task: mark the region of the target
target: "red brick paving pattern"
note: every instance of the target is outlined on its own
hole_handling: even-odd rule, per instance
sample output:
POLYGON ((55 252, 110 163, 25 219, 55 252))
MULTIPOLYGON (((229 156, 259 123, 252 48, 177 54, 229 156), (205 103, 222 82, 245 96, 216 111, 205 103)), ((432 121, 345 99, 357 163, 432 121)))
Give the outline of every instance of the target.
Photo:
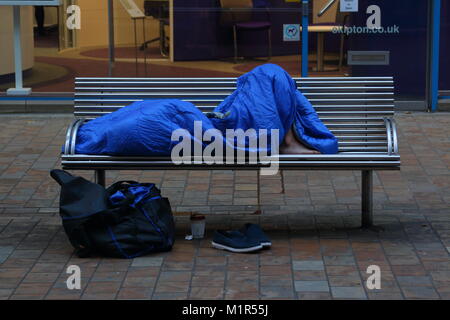
MULTIPOLYGON (((379 233, 359 229, 359 189, 360 177, 358 172, 317 172, 299 171, 262 179, 258 191, 256 173, 221 171, 110 172, 107 176, 109 183, 119 179, 132 179, 155 182, 170 199, 177 212, 198 211, 207 214, 207 239, 190 242, 183 239, 188 230, 186 217, 177 216, 178 237, 173 251, 131 260, 99 258, 80 259, 75 257, 62 229, 57 207, 59 187, 48 176, 49 169, 59 166, 59 153, 67 124, 72 121, 69 115, 1 116, 0 139, 0 299, 450 299, 450 173, 450 114, 398 113, 397 117, 403 169, 399 172, 377 172, 375 179, 375 222, 386 230, 379 233), (235 254, 211 249, 210 242, 213 230, 219 228, 238 228, 246 222, 259 222, 273 240, 273 248, 256 254, 235 254), (68 290, 66 284, 66 266, 79 265, 82 271, 82 290, 68 290), (382 273, 381 291, 366 289, 367 267, 374 264, 380 266, 382 273), (251 215, 257 208, 258 193, 261 200, 263 215, 251 215)), ((76 172, 86 177, 93 177, 91 172, 76 172)))

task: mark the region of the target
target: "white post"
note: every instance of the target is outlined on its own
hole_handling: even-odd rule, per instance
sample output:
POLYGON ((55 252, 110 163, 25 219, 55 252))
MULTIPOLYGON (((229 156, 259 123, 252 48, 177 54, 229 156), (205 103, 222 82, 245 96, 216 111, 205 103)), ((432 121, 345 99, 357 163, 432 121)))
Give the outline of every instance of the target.
POLYGON ((29 95, 31 92, 31 88, 23 88, 22 65, 22 50, 21 45, 20 10, 20 6, 13 6, 14 40, 14 49, 15 71, 15 88, 11 88, 7 90, 7 95, 29 95))

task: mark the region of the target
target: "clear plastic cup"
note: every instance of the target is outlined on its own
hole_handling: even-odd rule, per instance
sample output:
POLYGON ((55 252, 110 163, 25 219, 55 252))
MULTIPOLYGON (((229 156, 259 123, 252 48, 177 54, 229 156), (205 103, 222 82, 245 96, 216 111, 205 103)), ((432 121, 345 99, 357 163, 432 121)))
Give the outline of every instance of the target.
POLYGON ((205 231, 205 225, 206 219, 204 215, 196 214, 192 214, 190 218, 191 223, 191 227, 192 237, 195 239, 201 239, 204 237, 205 231))

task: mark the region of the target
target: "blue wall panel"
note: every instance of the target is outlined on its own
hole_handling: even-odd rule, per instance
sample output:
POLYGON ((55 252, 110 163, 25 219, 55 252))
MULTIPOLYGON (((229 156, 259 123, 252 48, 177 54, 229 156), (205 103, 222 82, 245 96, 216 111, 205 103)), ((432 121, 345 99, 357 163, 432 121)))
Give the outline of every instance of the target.
POLYGON ((366 34, 350 35, 350 50, 377 50, 390 51, 390 66, 352 66, 352 76, 366 76, 393 75, 396 82, 396 93, 398 98, 412 99, 423 99, 425 95, 427 24, 427 1, 421 0, 359 0, 360 12, 353 16, 353 23, 358 26, 366 26, 368 15, 365 11, 369 5, 375 4, 381 7, 381 23, 383 27, 399 26, 399 34, 366 34))

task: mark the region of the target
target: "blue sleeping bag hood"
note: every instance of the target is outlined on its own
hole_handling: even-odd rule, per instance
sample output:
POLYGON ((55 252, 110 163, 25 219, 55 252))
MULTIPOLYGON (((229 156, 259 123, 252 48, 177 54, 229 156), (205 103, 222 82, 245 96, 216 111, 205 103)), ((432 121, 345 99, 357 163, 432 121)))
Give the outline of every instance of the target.
MULTIPOLYGON (((147 100, 133 103, 114 112, 90 121, 78 129, 75 153, 79 154, 106 155, 170 156, 172 150, 180 141, 171 141, 172 133, 178 129, 185 129, 189 134, 189 139, 198 142, 194 133, 194 121, 202 121, 202 133, 213 128, 221 132, 225 142, 226 129, 255 129, 257 133, 262 129, 267 129, 269 136, 271 129, 279 129, 279 145, 290 128, 294 128, 294 133, 304 144, 325 154, 334 154, 338 152, 338 143, 336 138, 325 126, 318 117, 312 105, 297 88, 295 82, 285 70, 275 64, 264 64, 238 78, 236 90, 214 109, 214 112, 227 115, 221 118, 209 118, 191 103, 175 99, 147 100)), ((270 137, 268 137, 268 154, 271 151, 270 137)), ((208 143, 200 142, 205 148, 208 143)))

